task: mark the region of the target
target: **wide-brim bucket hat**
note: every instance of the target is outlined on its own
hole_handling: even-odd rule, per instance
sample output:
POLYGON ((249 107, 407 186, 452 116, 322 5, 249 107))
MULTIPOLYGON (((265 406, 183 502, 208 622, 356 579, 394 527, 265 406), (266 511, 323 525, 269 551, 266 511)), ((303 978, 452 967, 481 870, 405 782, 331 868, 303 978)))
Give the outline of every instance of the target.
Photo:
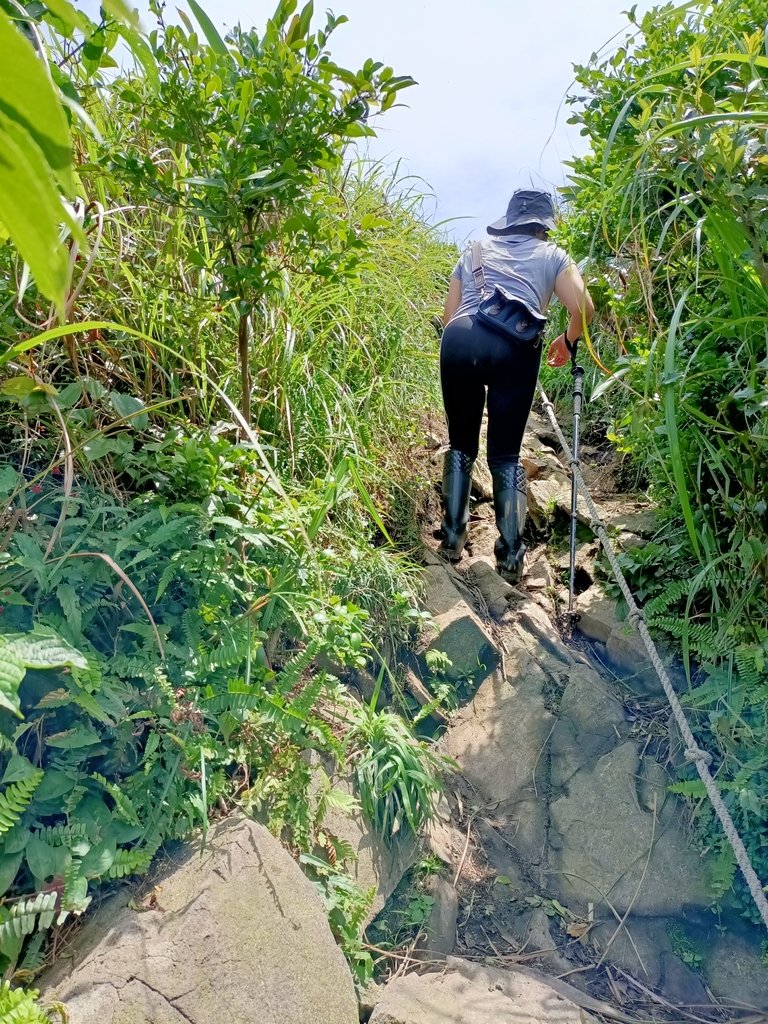
POLYGON ((516 227, 526 225, 537 224, 549 230, 555 229, 555 208, 553 200, 549 193, 538 190, 517 190, 510 199, 505 216, 488 226, 487 230, 489 234, 498 235, 512 231, 516 227))

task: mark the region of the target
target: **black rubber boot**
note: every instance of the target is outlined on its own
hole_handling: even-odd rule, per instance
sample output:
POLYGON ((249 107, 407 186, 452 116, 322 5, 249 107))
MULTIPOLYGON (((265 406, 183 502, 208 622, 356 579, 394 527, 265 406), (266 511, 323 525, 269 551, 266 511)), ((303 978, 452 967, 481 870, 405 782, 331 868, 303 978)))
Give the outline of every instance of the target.
POLYGON ((499 535, 494 548, 499 574, 509 582, 517 582, 522 575, 524 558, 526 548, 522 541, 522 535, 525 523, 527 507, 527 482, 525 470, 517 458, 502 465, 497 465, 492 471, 495 516, 499 535))
POLYGON ((440 547, 442 552, 451 562, 460 560, 468 535, 469 502, 472 468, 475 461, 464 452, 451 448, 445 455, 442 483, 443 518, 442 523, 443 540, 440 547))

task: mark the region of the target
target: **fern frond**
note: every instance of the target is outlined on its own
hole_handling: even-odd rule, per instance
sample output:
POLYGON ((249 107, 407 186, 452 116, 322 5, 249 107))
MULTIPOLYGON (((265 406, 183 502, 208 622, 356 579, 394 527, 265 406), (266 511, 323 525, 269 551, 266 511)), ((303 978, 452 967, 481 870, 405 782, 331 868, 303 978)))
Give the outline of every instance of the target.
POLYGON ((0 923, 0 952, 8 942, 16 942, 36 931, 45 931, 52 925, 56 912, 57 892, 38 893, 32 898, 19 901, 6 910, 7 918, 0 923))
POLYGON ((764 653, 761 646, 753 645, 740 645, 735 651, 735 660, 740 679, 747 689, 747 701, 751 703, 755 692, 760 691, 763 685, 768 682, 765 671, 758 668, 758 658, 764 659, 764 653))
POLYGON ((113 799, 118 818, 129 824, 137 826, 141 825, 138 813, 130 798, 119 785, 115 784, 99 773, 95 772, 90 775, 94 781, 98 782, 113 799))
POLYGON ((155 852, 145 849, 132 849, 118 848, 113 862, 107 873, 106 877, 114 879, 120 879, 132 874, 143 874, 148 870, 155 852))
POLYGON ((703 782, 699 779, 695 779, 674 783, 667 786, 668 791, 685 797, 698 799, 706 797, 707 793, 703 782))
POLYGON ((229 682, 226 693, 213 694, 202 701, 202 706, 205 711, 214 715, 222 714, 227 711, 257 710, 262 706, 265 700, 265 694, 262 687, 249 685, 241 680, 229 682))
POLYGON ((252 633, 244 629, 240 635, 235 634, 229 637, 215 648, 201 655, 199 663, 199 670, 206 675, 217 669, 237 669, 247 660, 251 643, 252 633))
POLYGON ((730 844, 725 843, 716 860, 709 865, 710 876, 709 881, 713 902, 718 902, 732 889, 737 869, 736 859, 730 844))
POLYGON ((683 599, 689 596, 691 580, 679 580, 669 584, 664 591, 645 604, 644 609, 647 619, 665 615, 670 609, 675 607, 683 599))
POLYGON ((23 959, 18 969, 18 972, 26 972, 29 977, 40 971, 45 964, 46 957, 43 951, 43 945, 45 941, 45 932, 39 931, 32 938, 26 947, 23 959))
POLYGON ((182 631, 185 640, 191 650, 196 653, 200 651, 202 647, 202 639, 200 633, 200 622, 198 612, 196 608, 187 608, 181 618, 182 631))
POLYGON ((325 686, 325 676, 321 673, 313 677, 294 699, 292 699, 289 706, 291 711, 299 716, 302 720, 306 720, 312 711, 325 686))
POLYGON ((302 677, 321 650, 323 645, 317 638, 309 641, 303 651, 293 657, 278 675, 277 686, 280 693, 287 694, 297 686, 302 677))
POLYGON ((34 829, 32 834, 50 846, 71 846, 74 840, 86 838, 86 824, 82 821, 64 825, 50 826, 40 829, 34 829))
POLYGON ((123 679, 141 679, 150 684, 155 683, 155 673, 157 662, 148 656, 134 655, 116 655, 111 659, 110 668, 113 673, 123 679))
POLYGON ((10 784, 0 795, 0 835, 8 831, 17 824, 21 816, 33 797, 34 793, 44 776, 44 772, 36 768, 28 777, 10 784))
MULTIPOLYGON (((0 985, 0 1020, 5 1024, 51 1024, 52 1018, 37 1002, 39 994, 36 990, 27 990, 20 988, 12 988, 9 981, 2 981, 0 985)), ((58 1004, 54 1009, 59 1015, 59 1019, 65 1024, 67 1020, 66 1011, 62 1014, 58 1004)))

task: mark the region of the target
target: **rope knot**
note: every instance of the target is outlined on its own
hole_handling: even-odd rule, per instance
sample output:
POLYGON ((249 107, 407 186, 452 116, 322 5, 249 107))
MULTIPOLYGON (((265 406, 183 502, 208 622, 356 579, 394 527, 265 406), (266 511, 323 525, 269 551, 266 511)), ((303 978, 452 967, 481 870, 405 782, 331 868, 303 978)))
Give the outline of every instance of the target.
POLYGON ((630 608, 628 614, 628 618, 631 623, 636 626, 645 621, 644 611, 636 606, 630 608))
POLYGON ((689 747, 684 751, 684 756, 687 761, 694 762, 700 762, 708 766, 712 764, 713 759, 711 754, 696 747, 689 747))

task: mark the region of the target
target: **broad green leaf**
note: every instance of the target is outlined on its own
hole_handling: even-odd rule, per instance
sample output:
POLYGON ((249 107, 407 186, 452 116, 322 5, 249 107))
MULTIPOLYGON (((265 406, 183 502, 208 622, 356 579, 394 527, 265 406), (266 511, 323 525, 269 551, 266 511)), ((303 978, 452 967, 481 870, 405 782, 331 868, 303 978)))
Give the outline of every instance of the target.
POLYGON ((87 878, 93 878, 106 875, 114 862, 116 854, 116 841, 112 838, 105 840, 93 847, 83 859, 81 866, 82 873, 87 878))
POLYGON ((94 461, 104 457, 109 454, 125 454, 131 450, 132 446, 130 438, 124 435, 109 437, 98 435, 83 445, 83 452, 89 461, 94 461))
MULTIPOLYGON (((5 13, 0 10, 0 51, 2 58, 0 65, 0 111, 32 138, 68 195, 73 195, 76 189, 72 166, 72 147, 69 129, 64 111, 43 62, 37 55, 32 45, 14 26, 5 13)), ((33 199, 30 195, 28 209, 34 209, 33 199)), ((0 137, 6 133, 0 124, 0 137)), ((28 182, 21 182, 26 187, 28 182)))
POLYGON ((32 833, 25 825, 17 824, 4 833, 2 841, 2 851, 7 854, 15 854, 24 850, 32 833))
POLYGON ((188 0, 188 4, 197 21, 200 25, 207 40, 213 51, 221 55, 228 55, 229 52, 225 43, 209 17, 199 4, 194 0, 188 0))
POLYGON ((46 6, 51 13, 66 25, 68 29, 78 28, 83 31, 87 31, 89 22, 86 16, 75 8, 68 0, 45 0, 46 6))
POLYGON ((86 669, 88 665, 86 658, 78 651, 55 633, 40 629, 26 634, 10 634, 0 637, 0 659, 10 652, 17 661, 26 668, 43 670, 68 666, 86 669))
POLYGON ((23 850, 15 853, 0 853, 0 898, 4 895, 13 883, 17 874, 23 858, 23 850))
POLYGON ((126 23, 134 27, 138 27, 139 21, 138 14, 136 10, 129 7, 125 0, 102 0, 102 5, 107 12, 118 21, 126 23))
POLYGON ((82 625, 82 613, 79 599, 75 590, 70 584, 62 583, 56 588, 56 595, 63 612, 69 624, 75 633, 79 633, 82 625))
POLYGON ((4 381, 0 387, 0 393, 5 396, 16 399, 27 397, 35 388, 35 382, 33 378, 25 374, 4 381))
POLYGON ((24 755, 14 754, 10 759, 6 769, 0 781, 0 784, 8 784, 28 778, 36 774, 38 770, 24 755))
POLYGON ((26 673, 25 667, 9 652, 0 645, 0 709, 4 708, 20 718, 22 717, 18 692, 21 683, 26 673))
POLYGON ((9 465, 0 466, 0 494, 5 496, 9 495, 15 490, 19 483, 21 476, 15 468, 9 465))
POLYGON ((84 726, 79 726, 46 737, 47 745, 59 749, 77 749, 98 744, 102 741, 99 733, 94 730, 84 726))
POLYGON ((143 402, 135 396, 112 391, 110 394, 110 402, 120 418, 128 419, 130 423, 140 430, 145 429, 148 424, 148 415, 143 411, 145 407, 143 402))
POLYGON ((71 859, 71 851, 65 846, 52 846, 33 835, 28 841, 25 852, 26 860, 30 870, 37 880, 42 881, 55 876, 64 876, 71 859))
POLYGON ((61 221, 69 220, 43 154, 30 134, 4 114, 0 102, 0 144, 3 158, 0 162, 0 217, 20 254, 29 266, 39 289, 45 296, 62 306, 69 273, 67 254, 59 238, 61 221))
POLYGON ((11 634, 0 636, 0 708, 5 708, 17 716, 22 718, 18 691, 27 668, 44 669, 68 666, 87 667, 87 661, 80 653, 55 634, 40 631, 27 634, 11 634))

